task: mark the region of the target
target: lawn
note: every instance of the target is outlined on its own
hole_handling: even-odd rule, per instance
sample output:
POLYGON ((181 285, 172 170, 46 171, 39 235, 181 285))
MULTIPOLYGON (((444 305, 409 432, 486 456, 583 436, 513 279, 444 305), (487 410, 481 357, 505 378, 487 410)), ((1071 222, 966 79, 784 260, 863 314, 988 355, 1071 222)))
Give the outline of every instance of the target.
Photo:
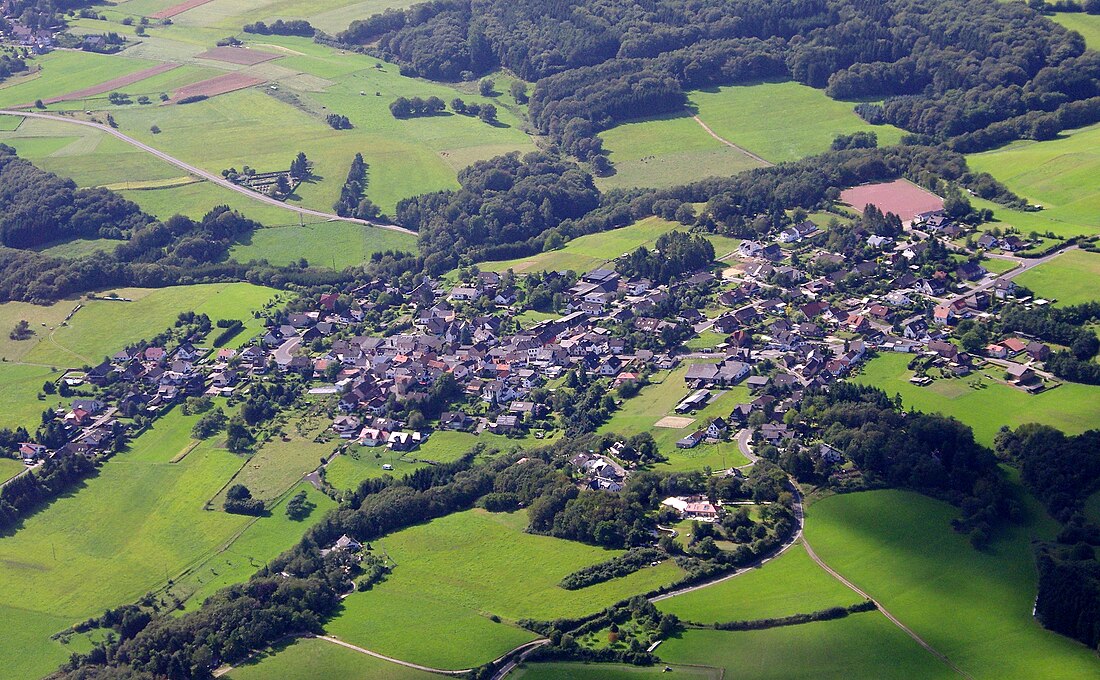
POLYGON ((405 667, 368 656, 332 643, 316 639, 299 639, 278 646, 272 653, 263 655, 235 668, 228 675, 222 676, 229 680, 269 680, 274 677, 283 680, 314 680, 318 678, 339 678, 346 680, 438 680, 438 675, 405 667))
POLYGON ((344 222, 323 222, 302 226, 288 226, 256 230, 230 249, 230 256, 240 262, 265 259, 274 265, 285 265, 298 262, 302 257, 315 266, 330 267, 339 270, 364 263, 372 253, 390 250, 416 252, 416 237, 398 232, 344 222))
MULTIPOLYGON (((932 413, 937 412, 957 418, 974 429, 976 440, 987 446, 992 446, 995 434, 1003 424, 1014 428, 1024 423, 1037 422, 1054 426, 1070 434, 1077 434, 1100 425, 1100 387, 1073 383, 1065 383, 1047 392, 1031 395, 988 378, 981 378, 984 388, 976 389, 969 386, 974 376, 959 379, 937 380, 928 387, 915 386, 908 382, 913 373, 906 368, 911 355, 890 353, 879 356, 865 365, 852 380, 881 388, 890 396, 900 393, 905 407, 932 413)), ((1000 369, 989 369, 977 373, 988 373, 998 379, 1001 375, 1000 369)))
MULTIPOLYGON (((131 298, 132 302, 97 300, 83 301, 83 306, 67 324, 57 326, 51 331, 41 328, 36 344, 25 352, 23 361, 56 366, 78 366, 97 363, 131 343, 154 336, 173 324, 180 312, 189 311, 208 314, 212 321, 223 319, 241 319, 245 321, 245 330, 241 335, 245 339, 262 329, 262 320, 252 318, 251 311, 260 309, 278 295, 275 290, 245 283, 202 284, 154 289, 123 288, 114 290, 120 297, 131 298)), ((75 303, 70 300, 55 304, 64 310, 71 310, 75 303)))
POLYGON ((601 134, 604 144, 615 167, 615 174, 609 177, 596 179, 600 188, 666 187, 695 181, 714 176, 729 176, 762 164, 739 150, 722 143, 709 134, 687 113, 660 116, 621 124, 601 134))
POLYGON ((663 667, 653 666, 645 667, 614 664, 597 664, 570 662, 542 662, 522 665, 509 676, 518 680, 627 680, 633 680, 639 678, 662 677, 671 672, 671 678, 684 678, 700 680, 721 680, 723 673, 717 669, 687 666, 677 666, 667 673, 663 667))
POLYGON ((949 524, 958 514, 956 508, 914 493, 886 490, 833 496, 813 504, 807 511, 806 537, 823 560, 868 593, 939 651, 976 678, 1070 678, 1095 677, 1100 671, 1100 663, 1093 652, 1078 643, 1043 629, 1031 616, 1037 580, 1030 540, 1050 537, 1057 529, 1029 497, 1023 524, 999 528, 992 545, 980 552, 971 547, 965 535, 954 532, 949 524))
POLYGON ((756 680, 804 678, 895 678, 908 680, 920 678, 951 678, 957 676, 878 612, 854 614, 844 619, 754 631, 731 632, 693 629, 663 643, 655 652, 667 663, 711 666, 725 669, 726 677, 742 677, 756 680))
POLYGON ((688 93, 690 102, 697 109, 699 117, 719 136, 772 162, 788 161, 827 151, 836 135, 862 131, 876 132, 880 147, 897 143, 904 132, 891 126, 872 126, 854 114, 854 103, 831 100, 823 91, 793 82, 767 82, 752 85, 724 87, 688 93))
POLYGON ((345 600, 345 611, 325 627, 343 639, 390 656, 443 668, 464 668, 483 663, 534 636, 511 625, 507 622, 526 617, 546 619, 587 614, 637 593, 642 593, 677 579, 682 572, 671 562, 581 590, 567 591, 557 585, 561 578, 581 567, 605 560, 618 553, 570 541, 523 533, 527 523, 526 513, 496 514, 475 510, 450 515, 397 533, 373 543, 373 547, 389 556, 397 564, 387 580, 370 592, 355 594, 345 600), (488 616, 499 615, 505 623, 493 623, 488 616))
POLYGON ((6 481, 17 474, 25 470, 26 466, 20 460, 8 458, 0 458, 0 482, 6 481))
POLYGON ((1053 300, 1062 305, 1071 305, 1100 300, 1100 291, 1096 286, 1100 278, 1100 254, 1079 250, 1071 250, 1016 277, 1015 282, 1032 290, 1036 295, 1053 300))
POLYGON ((1095 50, 1100 49, 1100 16, 1079 12, 1072 13, 1053 13, 1049 18, 1071 30, 1077 31, 1085 38, 1086 44, 1089 48, 1095 50))
POLYGON ((1015 213, 995 206, 996 217, 1026 234, 1035 229, 1043 233, 1049 230, 1062 237, 1100 233, 1100 187, 1095 180, 1100 172, 1100 124, 1064 132, 1056 139, 1042 142, 1019 141, 994 150, 966 156, 969 166, 976 172, 988 172, 1031 203, 1040 204, 1045 208, 1037 213, 1015 213))
POLYGON ((682 620, 705 624, 741 620, 751 620, 786 616, 817 611, 836 606, 847 606, 862 601, 859 596, 835 579, 810 559, 801 544, 797 544, 759 568, 716 585, 661 601, 657 606, 664 612, 675 614, 682 620))

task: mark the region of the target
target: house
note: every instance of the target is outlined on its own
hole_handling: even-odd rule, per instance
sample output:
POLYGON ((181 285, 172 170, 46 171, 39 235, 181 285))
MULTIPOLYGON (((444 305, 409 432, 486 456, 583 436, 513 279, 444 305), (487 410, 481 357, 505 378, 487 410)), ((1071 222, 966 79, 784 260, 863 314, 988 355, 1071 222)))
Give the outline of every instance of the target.
POLYGON ((332 550, 337 550, 353 552, 359 552, 363 548, 362 544, 355 540, 344 534, 333 545, 332 550))
POLYGON ((991 344, 986 346, 985 351, 986 356, 993 358, 1002 359, 1006 358, 1008 356, 1008 352, 1007 348, 999 344, 991 344))
POLYGON ((93 399, 75 399, 70 403, 71 407, 74 411, 80 409, 91 415, 97 414, 105 408, 105 404, 103 402, 93 399))
POLYGON ((999 242, 997 238, 990 233, 986 232, 981 235, 976 241, 977 245, 981 248, 986 249, 996 248, 999 242))
POLYGON ((419 445, 420 441, 419 433, 399 432, 391 432, 387 439, 388 446, 391 450, 398 451, 411 451, 419 445))
POLYGON ((688 502, 685 507, 683 514, 686 518, 690 518, 704 520, 712 520, 717 519, 719 513, 716 506, 706 500, 688 502))
POLYGON ((738 248, 738 254, 742 257, 755 257, 765 248, 760 243, 750 240, 743 240, 738 248))
POLYGON ((1010 355, 1014 355, 1026 350, 1028 344, 1017 338, 1009 338, 1000 342, 1009 351, 1010 355))
POLYGON ((716 418, 706 427, 706 437, 709 439, 721 439, 728 433, 729 429, 728 424, 721 418, 716 418))
POLYGON ((363 429, 357 440, 361 446, 376 447, 388 443, 388 433, 381 429, 368 427, 363 429))
POLYGON ((955 313, 951 305, 939 304, 935 306, 933 313, 933 320, 938 325, 950 325, 955 317, 955 313))
POLYGON ((1001 278, 996 281, 993 287, 994 295, 997 299, 1005 299, 1014 296, 1016 291, 1016 285, 1014 281, 1010 279, 1001 278))
POLYGON ((361 423, 358 417, 350 415, 341 415, 334 418, 332 429, 338 433, 343 437, 350 437, 359 430, 361 423))
POLYGON ((1021 385, 1026 384, 1034 380, 1036 375, 1032 369, 1019 363, 1011 362, 1005 368, 1006 379, 1012 384, 1021 385))
POLYGON ((19 453, 22 459, 26 461, 45 457, 48 451, 47 447, 41 444, 24 442, 19 444, 19 453))
POLYGON ((973 262, 965 262, 956 269, 955 275, 962 281, 973 281, 982 278, 987 272, 983 267, 973 262))
POLYGON ((1026 351, 1029 357, 1036 361, 1045 361, 1050 358, 1051 351, 1049 346, 1037 341, 1033 341, 1027 344, 1026 351))
POLYGON ((697 430, 676 442, 676 447, 682 449, 690 449, 696 446, 705 438, 706 434, 704 430, 697 430))
POLYGON ((940 356, 949 360, 953 360, 959 355, 958 347, 948 341, 940 340, 933 340, 926 345, 930 351, 934 352, 940 356))
POLYGON ((462 411, 449 411, 443 413, 440 418, 440 428, 448 430, 463 430, 470 426, 470 418, 462 411))

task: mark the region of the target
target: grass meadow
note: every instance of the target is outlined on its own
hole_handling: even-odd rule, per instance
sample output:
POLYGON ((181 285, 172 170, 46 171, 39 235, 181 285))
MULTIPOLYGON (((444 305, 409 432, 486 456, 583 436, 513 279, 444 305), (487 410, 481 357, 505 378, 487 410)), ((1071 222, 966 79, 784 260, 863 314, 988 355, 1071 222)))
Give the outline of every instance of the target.
POLYGON ((338 271, 347 267, 362 264, 372 253, 390 250, 401 251, 416 251, 416 237, 398 232, 374 228, 347 222, 321 222, 321 223, 268 228, 252 232, 230 250, 230 257, 242 262, 265 259, 274 265, 287 265, 304 258, 311 264, 322 267, 330 267, 338 271))
POLYGON ((74 50, 58 50, 34 58, 30 65, 39 69, 33 73, 8 80, 0 88, 0 109, 32 104, 38 99, 45 99, 85 88, 91 85, 112 80, 157 65, 153 61, 131 58, 118 55, 105 55, 74 50))
POLYGON ((5 481, 25 470, 26 466, 19 460, 7 458, 0 458, 0 482, 5 481))
POLYGON ((1068 29, 1076 31, 1084 37, 1088 47, 1093 50, 1100 49, 1100 16, 1079 12, 1072 13, 1054 13, 1049 17, 1054 21, 1064 26, 1068 29))
POLYGON ((657 605, 661 611, 674 614, 682 620, 705 624, 720 622, 789 616, 794 614, 814 612, 836 606, 847 606, 859 602, 861 598, 826 572, 810 559, 801 544, 796 544, 780 556, 771 560, 761 567, 716 585, 661 601, 657 605))
POLYGON ((965 535, 954 532, 950 524, 958 510, 948 505, 911 492, 885 490, 833 496, 812 504, 807 511, 806 536, 818 555, 830 566, 862 588, 920 636, 975 678, 1076 678, 1094 676, 1100 671, 1100 663, 1093 652, 1076 642, 1043 629, 1031 616, 1037 581, 1031 546, 1033 538, 1049 538, 1058 529, 1028 497, 1024 523, 1000 527, 990 547, 975 551, 965 535))
POLYGON ((975 375, 990 374, 996 379, 981 376, 982 390, 969 386, 975 376, 958 379, 942 379, 925 388, 907 382, 913 373, 906 368, 911 355, 890 353, 882 355, 867 363, 852 380, 881 388, 889 395, 900 394, 905 407, 931 413, 937 412, 956 418, 973 428, 977 441, 992 447, 995 434, 1003 424, 1013 428, 1026 423, 1037 422, 1053 426, 1070 434, 1080 434, 1100 419, 1100 387, 1067 382, 1044 393, 1030 395, 999 382, 1002 372, 998 369, 979 370, 975 375))
POLYGON ((624 598, 675 580, 682 572, 671 562, 582 590, 568 591, 557 586, 561 578, 579 568, 608 559, 617 552, 560 539, 523 533, 527 523, 526 513, 495 514, 474 510, 455 514, 392 534, 371 544, 396 563, 392 574, 372 591, 354 594, 344 601, 345 610, 325 626, 328 631, 342 639, 394 657, 440 668, 466 668, 483 663, 535 636, 508 623, 524 617, 543 619, 588 614, 624 598), (491 622, 489 615, 501 616, 502 623, 491 622))
POLYGON ((739 631, 691 630, 664 642, 655 652, 668 663, 701 665, 724 669, 726 677, 750 677, 756 680, 786 680, 796 678, 865 678, 932 679, 957 677, 952 671, 877 612, 854 614, 842 619, 755 631, 739 631))
MULTIPOLYGON (((1026 234, 1033 230, 1043 233, 1050 231, 1062 237, 1100 233, 1100 188, 1094 180, 1100 171, 1100 124, 1064 132, 1056 139, 1042 142, 1018 141, 994 150, 967 156, 968 165, 975 171, 988 172, 1031 203, 1043 205, 1043 210, 1035 213, 1021 213, 994 207, 996 217, 1007 225, 1015 226, 1026 234)), ((985 203, 974 203, 980 207, 986 207, 985 203)))
MULTIPOLYGON (((666 673, 663 666, 637 666, 617 664, 597 664, 570 662, 540 662, 520 665, 510 676, 520 680, 617 680, 634 680, 638 678, 665 677, 666 673)), ((724 674, 720 669, 691 666, 674 666, 670 672, 673 678, 685 678, 691 680, 721 680, 724 674)))
POLYGON ((1049 299, 1055 300, 1057 304, 1071 305, 1100 300, 1100 292, 1095 285, 1100 278, 1100 254, 1079 250, 1071 250, 1060 255, 1048 262, 1025 272, 1015 279, 1018 284, 1028 287, 1037 295, 1049 299))
POLYGON ((269 680, 274 677, 283 680, 314 680, 318 678, 339 678, 347 680, 436 680, 441 676, 409 668, 371 657, 326 641, 306 638, 279 645, 272 651, 237 667, 224 677, 228 680, 269 680))

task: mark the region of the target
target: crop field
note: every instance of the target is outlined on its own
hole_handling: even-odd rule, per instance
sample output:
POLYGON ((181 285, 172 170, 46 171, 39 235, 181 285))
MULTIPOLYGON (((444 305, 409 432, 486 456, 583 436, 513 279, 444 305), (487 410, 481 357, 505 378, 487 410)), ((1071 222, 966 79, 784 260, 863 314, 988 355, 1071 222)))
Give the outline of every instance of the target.
MULTIPOLYGON (((39 328, 38 342, 24 354, 24 361, 55 366, 78 366, 97 363, 131 343, 154 336, 173 324, 180 312, 189 311, 208 314, 212 321, 220 319, 243 319, 246 327, 241 335, 246 338, 262 329, 262 320, 252 318, 251 311, 260 309, 276 297, 276 291, 246 283, 226 284, 206 284, 152 289, 122 288, 113 291, 123 298, 131 298, 132 302, 110 301, 101 299, 82 301, 83 306, 66 325, 60 325, 48 330, 39 328)), ((67 313, 77 304, 70 301, 56 303, 67 313)))
POLYGON ((827 151, 837 134, 850 134, 857 131, 876 132, 880 146, 895 144, 901 139, 902 131, 891 126, 871 126, 854 113, 854 103, 831 100, 824 92, 795 82, 766 82, 752 85, 724 87, 689 93, 689 101, 697 108, 699 118, 719 136, 772 162, 792 160, 827 151))
POLYGON ((771 560, 760 568, 707 588, 661 601, 657 607, 664 612, 675 614, 682 620, 706 624, 720 622, 778 617, 817 611, 836 606, 847 606, 859 602, 861 598, 814 563, 800 544, 796 544, 778 557, 771 560))
POLYGON ((973 549, 965 535, 954 532, 949 524, 958 511, 947 504, 906 491, 875 491, 834 496, 814 503, 807 511, 806 537, 823 560, 872 596, 920 636, 975 678, 1037 677, 1072 678, 1095 676, 1100 670, 1095 654, 1078 643, 1043 629, 1031 616, 1037 580, 1030 540, 1051 537, 1057 528, 1028 497, 1024 523, 998 528, 990 548, 980 551, 973 549))
POLYGON ((398 232, 374 228, 347 222, 323 222, 314 224, 276 227, 257 230, 244 237, 244 241, 232 246, 229 256, 241 262, 264 259, 275 265, 286 265, 304 258, 314 266, 331 267, 337 270, 363 263, 372 253, 389 250, 402 251, 416 251, 416 237, 398 232))
POLYGON ((867 363, 853 381, 882 388, 888 395, 901 394, 904 407, 931 413, 939 412, 956 418, 973 428, 977 441, 991 447, 996 432, 1003 424, 1013 428, 1025 423, 1037 422, 1053 426, 1070 434, 1079 434, 1100 420, 1100 387, 1067 382, 1058 387, 1036 395, 1030 395, 997 381, 1001 376, 1001 370, 994 367, 977 373, 992 375, 995 379, 981 378, 982 389, 975 389, 969 384, 976 376, 959 379, 937 380, 928 387, 915 386, 908 382, 913 373, 906 368, 911 356, 902 354, 885 354, 867 363))
POLYGON ((1071 30, 1078 31, 1084 38, 1088 47, 1093 50, 1100 49, 1100 17, 1082 12, 1072 13, 1055 13, 1051 15, 1051 19, 1071 30))
POLYGON ((1055 300, 1062 305, 1071 305, 1100 300, 1100 292, 1097 288, 1097 283, 1100 279, 1100 254, 1079 250, 1072 250, 1058 256, 1050 261, 1025 272, 1014 280, 1019 284, 1025 286, 1041 297, 1055 300))
POLYGON ((1051 231, 1062 237, 1100 233, 1100 188, 1094 180, 1100 171, 1100 124, 1064 132, 1056 139, 1042 142, 1019 141, 994 150, 966 156, 969 166, 975 171, 988 172, 1031 203, 1043 205, 1043 210, 1036 213, 1017 213, 994 207, 996 217, 1005 223, 1016 227, 1026 234, 1035 229, 1041 232, 1051 231))
POLYGON ((873 205, 883 212, 896 214, 904 222, 910 221, 920 213, 943 209, 943 202, 941 198, 905 179, 900 179, 892 182, 862 185, 844 190, 840 199, 856 210, 862 212, 867 205, 873 205))
POLYGON ((928 679, 957 677, 952 671, 877 612, 854 614, 843 619, 756 631, 738 631, 690 630, 665 642, 655 651, 662 660, 676 664, 695 664, 725 669, 725 677, 750 677, 756 680, 803 678, 869 678, 928 679))
POLYGON ((268 680, 275 677, 284 680, 313 680, 317 678, 340 678, 344 680, 438 680, 438 675, 409 668, 371 657, 326 641, 315 639, 297 639, 292 642, 282 644, 270 653, 236 667, 224 677, 230 680, 268 680))
POLYGON ((614 664, 597 664, 570 662, 542 662, 523 664, 508 676, 521 680, 633 680, 639 678, 648 678, 667 677, 670 673, 672 678, 686 678, 692 680, 721 680, 723 673, 720 669, 690 666, 673 666, 671 671, 666 673, 663 666, 638 666, 614 664))
POLYGON ((724 144, 709 134, 687 113, 661 116, 622 124, 600 134, 615 168, 615 175, 596 179, 600 188, 664 187, 691 182, 714 176, 729 176, 745 170, 763 165, 743 152, 724 144))
POLYGON ((529 633, 506 623, 524 617, 544 619, 589 613, 634 594, 644 592, 676 579, 681 570, 670 562, 618 579, 572 592, 557 586, 561 578, 581 567, 603 561, 618 553, 574 542, 524 533, 526 513, 494 514, 475 509, 445 517, 397 533, 372 543, 374 548, 389 556, 397 565, 386 581, 367 593, 358 593, 344 600, 345 611, 327 625, 327 630, 344 640, 390 656, 442 668, 464 668, 483 663, 534 636, 529 633), (488 616, 499 615, 505 623, 493 623, 488 616))
POLYGON ((156 66, 156 62, 117 55, 105 55, 80 51, 56 51, 37 57, 32 62, 32 66, 41 68, 35 75, 14 79, 0 87, 0 108, 34 104, 37 99, 48 99, 86 88, 90 85, 109 81, 156 66))

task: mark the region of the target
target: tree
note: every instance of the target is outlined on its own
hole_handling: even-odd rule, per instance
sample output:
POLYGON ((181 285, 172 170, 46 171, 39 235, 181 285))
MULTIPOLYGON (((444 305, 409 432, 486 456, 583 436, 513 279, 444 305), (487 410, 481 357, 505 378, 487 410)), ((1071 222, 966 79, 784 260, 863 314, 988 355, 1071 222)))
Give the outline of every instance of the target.
POLYGON ((488 123, 492 123, 496 121, 497 112, 496 107, 492 104, 483 104, 480 108, 478 115, 481 120, 488 123))
POLYGON ((479 93, 486 98, 494 95, 494 86, 495 84, 493 80, 488 78, 484 78, 479 83, 479 93))
POLYGON ((42 389, 45 394, 51 395, 56 393, 56 384, 52 381, 48 380, 44 382, 42 389))
POLYGON ((527 87, 526 83, 517 80, 512 82, 510 89, 511 95, 516 103, 520 105, 526 104, 529 99, 527 92, 527 87))
POLYGON ((306 179, 310 177, 310 164, 304 152, 299 152, 290 166, 290 175, 299 179, 306 179))
POLYGON ((286 175, 281 174, 277 176, 275 183, 275 189, 278 194, 287 195, 290 193, 291 189, 290 183, 286 175))
POLYGON ((45 109, 46 107, 42 99, 36 99, 34 103, 34 106, 39 109, 45 109))
POLYGON ((287 517, 295 521, 299 521, 307 517, 316 505, 308 501, 306 491, 302 490, 293 496, 287 503, 285 510, 287 517))

